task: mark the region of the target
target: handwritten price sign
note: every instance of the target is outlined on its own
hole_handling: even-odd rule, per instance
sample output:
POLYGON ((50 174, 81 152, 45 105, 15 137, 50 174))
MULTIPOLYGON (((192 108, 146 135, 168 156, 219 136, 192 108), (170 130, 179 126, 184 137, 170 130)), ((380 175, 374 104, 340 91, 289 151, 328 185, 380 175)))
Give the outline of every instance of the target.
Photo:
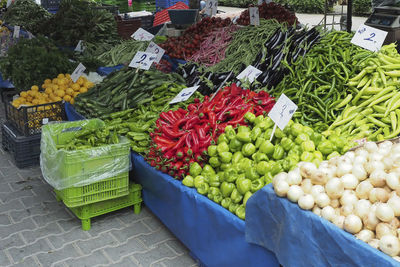
POLYGON ((138 51, 135 55, 131 62, 130 61, 129 67, 141 69, 148 70, 157 57, 157 55, 156 54, 140 51, 138 51))
POLYGON ((157 57, 155 61, 157 64, 160 61, 165 52, 166 51, 159 46, 153 42, 150 42, 150 43, 145 52, 155 54, 157 55, 157 57))
POLYGON ((206 6, 205 13, 209 16, 213 16, 217 14, 218 5, 218 1, 216 0, 209 0, 206 2, 206 6))
POLYGON ((72 74, 71 73, 71 78, 74 83, 76 82, 86 69, 86 67, 81 63, 79 63, 79 64, 72 74))
POLYGON ((174 97, 174 99, 168 104, 172 104, 185 101, 190 98, 190 96, 201 86, 193 86, 195 87, 191 87, 183 89, 182 90, 178 95, 174 97))
POLYGON ((259 26, 260 25, 259 16, 259 11, 258 7, 249 7, 250 24, 255 26, 259 26))
POLYGON ((149 41, 153 39, 154 37, 154 35, 148 32, 142 28, 139 28, 138 30, 131 35, 131 39, 132 38, 139 41, 149 41))
POLYGON ((379 51, 383 44, 385 40, 388 33, 388 32, 371 27, 362 24, 358 29, 350 42, 361 47, 368 50, 375 52, 379 51))
POLYGON ((84 41, 80 40, 79 41, 75 49, 73 50, 77 52, 82 52, 84 51, 84 47, 82 42, 84 41))
POLYGON ((14 26, 13 38, 19 38, 20 34, 20 26, 14 26))
POLYGON ((243 80, 247 80, 251 83, 263 72, 259 70, 251 65, 250 65, 240 73, 236 78, 240 80, 245 79, 243 80))
POLYGON ((290 120, 297 109, 297 105, 290 100, 285 94, 282 94, 274 106, 271 110, 268 115, 275 123, 281 130, 283 130, 290 120))

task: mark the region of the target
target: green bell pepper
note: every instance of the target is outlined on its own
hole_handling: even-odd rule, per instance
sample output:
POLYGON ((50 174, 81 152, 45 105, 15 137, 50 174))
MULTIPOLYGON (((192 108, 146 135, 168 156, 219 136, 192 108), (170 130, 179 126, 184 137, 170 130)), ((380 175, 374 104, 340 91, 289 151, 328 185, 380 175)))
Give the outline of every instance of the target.
POLYGON ((268 140, 265 141, 260 145, 259 150, 261 153, 264 153, 268 155, 268 156, 272 156, 274 152, 275 146, 268 140))
POLYGON ((300 145, 304 142, 310 140, 310 138, 307 134, 303 133, 301 133, 296 137, 295 142, 296 144, 300 145))
POLYGON ((290 131, 293 136, 296 137, 300 134, 303 133, 303 125, 302 125, 299 123, 295 123, 290 127, 290 131))
POLYGON ((232 202, 232 201, 229 197, 225 197, 221 202, 221 206, 225 208, 226 209, 228 209, 230 205, 232 202))
POLYGON ((252 159, 257 163, 261 161, 268 161, 269 159, 267 155, 259 151, 257 152, 256 153, 252 155, 252 159))
POLYGON ((210 174, 215 174, 215 170, 213 169, 211 165, 207 164, 205 165, 204 166, 202 171, 201 174, 202 175, 204 176, 210 174))
POLYGON ((237 184, 237 189, 240 194, 243 195, 248 191, 250 191, 252 182, 251 181, 251 180, 246 178, 242 180, 240 180, 237 184))
POLYGON ((215 145, 210 145, 208 148, 208 156, 212 157, 217 156, 217 146, 215 145))
POLYGON ((243 143, 250 143, 251 141, 251 132, 239 132, 236 136, 237 140, 238 140, 243 143))
POLYGON ((247 143, 243 145, 242 150, 242 154, 245 156, 250 156, 255 153, 256 149, 256 147, 251 143, 247 143))
POLYGON ((221 193, 221 192, 216 193, 218 194, 214 194, 212 200, 217 203, 220 204, 224 198, 223 197, 221 193))
POLYGON ((300 159, 302 160, 300 161, 311 162, 314 158, 314 157, 313 153, 306 151, 304 151, 301 155, 300 159))
POLYGON ((195 162, 190 165, 190 167, 189 172, 191 176, 195 177, 201 174, 202 170, 202 167, 196 162, 195 162))
POLYGON ((238 133, 245 132, 249 132, 250 134, 251 130, 249 127, 245 126, 239 126, 238 129, 238 133))
POLYGON ((222 182, 221 187, 220 185, 220 190, 223 196, 225 197, 229 197, 234 189, 235 189, 235 184, 233 183, 226 182, 222 182))
POLYGON ((315 145, 313 141, 309 140, 308 141, 304 141, 301 145, 301 149, 304 151, 312 152, 315 151, 315 145))
POLYGON ((267 129, 264 133, 262 137, 267 140, 271 140, 270 139, 272 135, 273 129, 269 128, 270 129, 267 129))
POLYGON ((240 169, 244 171, 243 172, 249 168, 252 168, 253 166, 253 161, 248 158, 244 158, 240 160, 239 164, 238 164, 240 169))
POLYGON ((322 140, 323 142, 323 137, 320 133, 314 132, 313 132, 310 138, 314 143, 317 147, 322 140))
POLYGON ((260 127, 256 126, 252 129, 252 130, 250 135, 251 139, 253 142, 257 140, 258 136, 259 138, 262 133, 262 131, 260 127))
POLYGON ((285 172, 286 170, 286 172, 292 169, 297 165, 299 161, 298 159, 293 157, 294 156, 289 156, 287 157, 283 160, 282 168, 283 168, 285 172))
POLYGON ((212 174, 214 175, 210 175, 209 178, 209 185, 213 187, 219 187, 221 183, 220 180, 220 176, 219 178, 218 174, 212 174))
POLYGON ((228 143, 224 142, 222 142, 218 144, 217 147, 217 151, 219 155, 224 152, 229 152, 229 147, 228 143))
POLYGON ((236 170, 237 169, 235 169, 231 167, 229 168, 228 169, 224 171, 224 181, 228 182, 231 183, 229 182, 233 182, 238 178, 238 174, 236 170))
POLYGON ((219 189, 219 188, 211 186, 210 185, 208 192, 209 193, 212 195, 214 195, 218 193, 221 193, 219 189))
POLYGON ((221 162, 220 162, 218 157, 212 156, 214 157, 210 157, 209 162, 210 165, 215 168, 220 166, 221 164, 221 162))
POLYGON ((248 112, 246 113, 245 113, 244 117, 246 121, 248 121, 250 123, 254 123, 256 119, 256 117, 253 113, 249 112, 248 112))
POLYGON ((272 183, 273 177, 273 176, 271 172, 266 173, 263 177, 263 178, 265 185, 266 185, 270 183, 272 183))
POLYGON ((321 164, 321 160, 316 158, 315 157, 312 161, 312 163, 314 163, 318 169, 320 162, 321 164))
POLYGON ((262 115, 260 115, 255 118, 254 125, 258 126, 258 125, 264 121, 264 116, 262 115))
MULTIPOLYGON (((230 198, 231 196, 231 198, 234 203, 240 203, 242 200, 243 198, 243 194, 242 196, 236 188, 232 191, 230 198)), ((251 182, 250 183, 251 185, 251 182)))
POLYGON ((217 144, 224 143, 228 143, 229 141, 229 140, 224 133, 220 135, 217 141, 217 144))
POLYGON ((201 183, 199 187, 195 187, 197 188, 197 192, 203 195, 206 195, 207 194, 209 189, 209 185, 206 183, 201 183))
POLYGON ((324 140, 326 141, 322 141, 317 147, 318 151, 319 151, 324 155, 326 156, 330 154, 334 151, 334 147, 332 143, 328 140, 324 140))
POLYGON ((265 175, 267 173, 269 166, 268 162, 266 161, 262 161, 258 162, 256 166, 256 170, 259 175, 265 175))
POLYGON ((267 141, 262 137, 258 137, 255 144, 256 148, 258 149, 264 141, 267 141))
POLYGON ((340 154, 336 151, 335 151, 331 153, 327 156, 327 160, 328 160, 332 158, 340 156, 340 154))
POLYGON ((242 158, 243 160, 243 154, 240 152, 242 151, 238 151, 234 153, 232 157, 232 164, 237 164, 239 163, 242 158))
POLYGON ((235 136, 232 140, 231 138, 229 145, 230 151, 235 152, 241 151, 242 145, 243 145, 241 141, 239 141, 235 136))
POLYGON ((245 176, 247 179, 254 180, 259 178, 259 174, 257 173, 256 168, 248 168, 245 172, 245 176))
POLYGON ((282 159, 283 158, 285 153, 284 154, 284 149, 278 144, 276 145, 275 146, 274 151, 272 157, 276 160, 282 159))
POLYGON ((253 180, 251 185, 251 189, 250 189, 253 193, 259 190, 264 187, 264 182, 263 178, 258 178, 260 179, 253 180))
POLYGON ((224 132, 228 140, 232 140, 234 137, 235 139, 236 133, 234 129, 233 129, 232 125, 229 125, 225 127, 225 131, 224 132))
POLYGON ((231 200, 231 202, 228 208, 231 213, 235 213, 235 211, 239 206, 239 205, 235 203, 231 200))
POLYGON ((283 172, 283 168, 279 162, 276 162, 270 161, 271 167, 270 166, 271 170, 270 172, 273 174, 271 175, 275 175, 281 172, 283 172))
POLYGON ((213 199, 213 195, 211 193, 207 193, 207 198, 211 200, 213 199))
POLYGON ((192 176, 188 175, 182 180, 182 184, 188 187, 194 187, 194 178, 192 176))
POLYGON ((319 151, 314 151, 313 154, 314 158, 319 159, 321 161, 323 161, 324 157, 323 159, 323 154, 319 151))
POLYGON ((314 132, 314 131, 311 127, 307 126, 303 126, 303 133, 307 134, 310 138, 314 132))
POLYGON ((245 207, 242 203, 242 205, 240 205, 236 208, 235 213, 240 219, 245 220, 245 207))
POLYGON ((232 159, 232 153, 230 152, 221 152, 223 153, 219 153, 219 158, 222 163, 230 163, 232 159))
POLYGON ((246 193, 243 198, 243 204, 245 208, 246 206, 246 204, 248 200, 252 195, 253 194, 249 191, 247 192, 246 193))
POLYGON ((281 138, 285 137, 285 135, 283 131, 279 128, 277 127, 275 131, 274 136, 275 137, 279 139, 283 139, 281 138))
POLYGON ((224 171, 232 167, 232 164, 230 163, 221 163, 220 168, 223 172, 224 171))
POLYGON ((198 177, 197 175, 194 179, 194 186, 197 188, 199 188, 201 184, 206 183, 205 177, 200 175, 198 177))
POLYGON ((290 139, 286 137, 284 137, 283 139, 282 137, 281 144, 282 147, 286 152, 291 150, 295 145, 295 143, 290 139))

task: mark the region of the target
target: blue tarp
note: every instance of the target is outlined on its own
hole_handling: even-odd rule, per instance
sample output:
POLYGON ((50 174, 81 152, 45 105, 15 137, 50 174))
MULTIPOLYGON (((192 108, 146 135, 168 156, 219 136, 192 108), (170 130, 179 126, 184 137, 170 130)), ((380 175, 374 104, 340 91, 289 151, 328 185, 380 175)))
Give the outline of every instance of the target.
POLYGON ((68 121, 84 120, 85 118, 85 117, 78 113, 70 103, 66 102, 65 103, 65 110, 67 117, 68 121))
POLYGON ((6 88, 8 89, 15 88, 13 84, 8 80, 3 80, 2 74, 0 72, 0 88, 6 88))
POLYGON ((259 246, 247 243, 245 240, 245 222, 232 214, 227 210, 202 195, 198 194, 196 190, 182 185, 181 182, 174 179, 170 176, 158 171, 152 167, 140 156, 136 154, 132 154, 134 177, 143 187, 143 199, 146 205, 191 251, 194 257, 198 258, 203 264, 210 267, 215 266, 241 266, 279 266, 276 257, 269 251, 259 246))
POLYGON ((106 76, 115 71, 119 70, 125 66, 122 64, 119 65, 111 67, 100 67, 97 69, 97 73, 102 76, 106 76))
POLYGON ((273 190, 272 185, 270 184, 257 192, 248 200, 246 208, 246 240, 251 243, 260 245, 274 252, 280 263, 285 267, 336 266, 399 266, 400 263, 394 260, 390 257, 356 238, 352 235, 337 227, 333 224, 309 211, 305 211, 300 209, 297 204, 291 203, 288 199, 277 197, 273 190))
POLYGON ((171 63, 173 73, 178 68, 180 64, 186 64, 186 61, 184 60, 173 58, 165 54, 164 54, 162 58, 162 59, 166 60, 170 63, 171 63))

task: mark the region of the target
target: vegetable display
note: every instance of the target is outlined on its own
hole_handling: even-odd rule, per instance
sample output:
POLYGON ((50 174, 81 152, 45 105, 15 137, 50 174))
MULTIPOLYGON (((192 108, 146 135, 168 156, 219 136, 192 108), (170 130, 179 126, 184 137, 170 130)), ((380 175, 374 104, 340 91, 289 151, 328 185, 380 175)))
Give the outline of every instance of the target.
POLYGON ((106 51, 98 56, 97 57, 98 60, 104 63, 105 66, 115 66, 120 64, 129 63, 137 52, 138 51, 145 51, 149 43, 149 42, 138 41, 134 40, 126 40, 106 51))
POLYGON ((397 217, 400 216, 400 198, 397 193, 400 187, 400 174, 399 167, 397 162, 400 156, 400 144, 389 141, 379 143, 369 142, 353 151, 350 151, 339 157, 335 157, 321 163, 318 168, 314 163, 302 163, 292 171, 279 173, 273 179, 273 186, 276 193, 279 197, 286 197, 291 201, 298 204, 301 209, 309 210, 348 232, 355 235, 359 239, 380 250, 390 256, 398 258, 400 251, 399 230, 400 222, 397 217))
POLYGON ((235 83, 229 87, 225 87, 212 98, 205 96, 203 102, 197 101, 187 106, 187 110, 181 109, 174 111, 162 112, 159 119, 156 122, 156 128, 151 136, 153 145, 148 156, 148 160, 152 166, 178 179, 182 179, 188 172, 191 163, 197 162, 202 164, 206 161, 207 153, 207 149, 209 145, 216 142, 220 135, 228 125, 245 125, 245 114, 250 111, 260 115, 270 111, 275 102, 267 93, 263 92, 257 93, 237 87, 235 83))

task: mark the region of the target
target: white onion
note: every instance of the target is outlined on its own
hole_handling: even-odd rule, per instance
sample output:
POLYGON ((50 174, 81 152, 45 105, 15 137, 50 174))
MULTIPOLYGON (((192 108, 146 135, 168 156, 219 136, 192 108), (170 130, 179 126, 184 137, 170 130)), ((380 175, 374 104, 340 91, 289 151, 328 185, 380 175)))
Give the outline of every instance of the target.
POLYGON ((388 201, 387 204, 391 207, 393 211, 395 216, 400 216, 400 197, 396 195, 392 195, 388 201))
POLYGON ((382 160, 382 161, 384 165, 384 170, 389 171, 392 167, 394 163, 393 157, 392 159, 390 156, 385 156, 382 160))
POLYGON ((322 161, 319 166, 319 168, 328 168, 329 166, 329 165, 328 161, 324 160, 326 161, 322 161))
POLYGON ((356 238, 361 240, 367 243, 371 241, 371 240, 376 237, 375 236, 374 232, 371 232, 373 231, 366 229, 364 229, 360 231, 356 236, 356 238))
POLYGON ((321 208, 323 208, 329 205, 330 204, 330 200, 329 196, 325 193, 322 193, 318 194, 315 198, 315 203, 321 208))
POLYGON ((391 147, 384 146, 380 146, 382 147, 379 147, 377 153, 383 155, 384 157, 388 155, 390 153, 391 149, 391 147))
POLYGON ((298 185, 302 182, 302 178, 300 172, 301 171, 297 168, 293 170, 288 172, 286 180, 287 181, 289 185, 298 185))
POLYGON ((325 191, 324 187, 320 185, 314 185, 311 190, 311 194, 314 198, 315 199, 320 193, 324 193, 325 191))
POLYGON ((365 228, 370 230, 375 231, 377 225, 380 221, 379 220, 376 216, 374 211, 371 210, 368 214, 368 215, 362 218, 363 219, 363 223, 365 227, 365 228))
POLYGON ((353 163, 354 165, 359 164, 363 165, 366 161, 367 163, 367 156, 361 155, 356 155, 356 156, 353 161, 353 163))
POLYGON ((298 201, 298 205, 301 206, 299 207, 305 210, 309 210, 313 208, 314 204, 314 199, 311 194, 308 194, 301 196, 298 201))
POLYGON ((373 239, 367 243, 369 244, 369 245, 376 249, 380 248, 379 247, 379 240, 377 239, 373 239))
POLYGON ((289 184, 285 181, 279 181, 274 188, 275 193, 280 197, 285 197, 289 189, 289 184))
POLYGON ((392 190, 390 187, 386 186, 384 186, 383 188, 389 195, 389 199, 390 197, 392 192, 395 192, 393 191, 392 190))
POLYGON ((370 192, 373 188, 372 184, 370 183, 369 178, 368 180, 362 181, 356 188, 356 196, 361 199, 367 199, 369 198, 369 194, 370 192))
POLYGON ((392 144, 391 150, 393 152, 391 153, 398 152, 400 153, 400 143, 395 143, 397 144, 392 144))
POLYGON ((345 190, 342 196, 341 195, 340 201, 341 205, 355 205, 359 199, 357 197, 354 192, 354 191, 349 190, 345 190))
POLYGON ((371 174, 373 171, 378 170, 384 170, 384 164, 379 160, 380 161, 377 160, 373 161, 369 161, 365 163, 364 162, 364 167, 368 174, 371 174))
POLYGON ((325 190, 329 197, 332 199, 340 198, 344 191, 344 186, 340 179, 338 178, 331 178, 333 179, 329 180, 325 186, 325 190))
POLYGON ((341 208, 337 207, 336 209, 335 207, 335 215, 338 216, 342 215, 341 212, 341 208))
POLYGON ((342 177, 343 175, 351 173, 353 166, 351 163, 344 162, 342 161, 338 166, 337 171, 336 169, 336 174, 338 177, 342 177))
POLYGON ((340 158, 336 156, 337 157, 334 157, 328 160, 329 165, 331 168, 331 166, 333 167, 337 167, 339 163, 340 159, 340 158))
POLYGON ((353 205, 345 205, 341 207, 340 210, 340 215, 347 216, 353 213, 354 207, 353 205))
POLYGON ((354 151, 349 151, 345 153, 344 156, 348 158, 352 161, 353 161, 356 155, 354 151))
POLYGON ((378 150, 378 146, 377 145, 375 142, 366 142, 364 145, 365 150, 369 152, 371 154, 372 154, 378 150))
POLYGON ((381 188, 373 188, 369 193, 369 199, 371 203, 380 202, 384 202, 384 203, 388 201, 389 197, 389 195, 385 189, 381 188))
POLYGON ((282 172, 280 173, 275 176, 274 177, 272 181, 272 183, 274 187, 281 181, 286 181, 287 175, 287 173, 286 172, 282 172))
POLYGON ((369 212, 371 207, 371 202, 370 204, 369 200, 363 199, 360 200, 359 199, 355 205, 354 212, 354 213, 361 218, 362 218, 368 215, 369 212))
POLYGON ((376 227, 376 231, 375 229, 376 235, 376 237, 379 239, 386 235, 392 235, 397 236, 396 229, 387 223, 381 222, 376 227))
POLYGON ((310 177, 313 184, 320 185, 325 185, 327 181, 334 177, 336 170, 336 168, 334 167, 322 167, 320 166, 310 177))
POLYGON ((336 208, 340 206, 340 204, 339 199, 331 199, 330 206, 333 206, 331 207, 336 208))
POLYGON ((327 220, 332 222, 335 216, 335 212, 334 208, 330 206, 328 206, 324 207, 321 211, 321 216, 327 220))
POLYGON ((370 153, 368 157, 368 159, 370 162, 377 161, 381 162, 383 159, 384 155, 383 155, 378 152, 374 153, 370 153))
POLYGON ((287 197, 289 200, 293 202, 297 202, 302 195, 304 195, 304 193, 300 186, 296 185, 291 185, 287 192, 287 197))
POLYGON ((399 254, 400 250, 400 242, 398 238, 392 235, 386 235, 381 238, 379 242, 379 248, 380 250, 388 255, 392 256, 396 256, 399 254))
POLYGON ((304 193, 307 194, 311 193, 312 185, 313 187, 311 180, 309 179, 303 179, 303 181, 301 183, 301 187, 304 193))
POLYGON ((304 178, 310 178, 312 174, 316 172, 317 168, 315 164, 310 162, 300 162, 299 164, 301 176, 304 178))
POLYGON ((400 222, 398 218, 394 217, 389 223, 389 225, 391 225, 394 229, 398 229, 400 225, 400 222))
POLYGON ((377 218, 384 222, 389 222, 395 217, 394 212, 390 205, 385 203, 379 203, 379 205, 378 205, 375 213, 377 218))
POLYGON ((333 223, 340 228, 343 229, 344 225, 345 217, 343 216, 335 216, 334 220, 333 218, 333 223))
POLYGON ((399 174, 398 174, 395 172, 390 172, 390 173, 386 175, 386 183, 391 189, 396 190, 398 188, 400 188, 400 185, 399 174))
POLYGON ((350 233, 355 234, 359 232, 362 228, 362 223, 361 219, 357 216, 353 214, 351 214, 347 216, 344 221, 344 230, 345 230, 350 233))
POLYGON ((345 189, 355 189, 359 183, 359 182, 358 178, 354 175, 350 173, 348 173, 344 175, 341 177, 341 179, 345 189))
POLYGON ((386 141, 379 143, 378 147, 379 149, 383 148, 387 148, 392 149, 393 145, 394 144, 390 141, 386 140, 386 141))
POLYGON ((360 163, 356 163, 358 164, 354 164, 352 170, 352 174, 360 181, 362 181, 366 179, 367 177, 367 173, 364 168, 362 164, 360 163))
POLYGON ((387 175, 385 171, 383 170, 378 170, 380 169, 376 170, 375 170, 370 174, 369 179, 371 184, 375 187, 381 187, 385 186, 386 182, 386 175, 387 175))
POLYGON ((317 206, 315 206, 312 210, 313 213, 319 216, 321 216, 321 209, 317 206))

